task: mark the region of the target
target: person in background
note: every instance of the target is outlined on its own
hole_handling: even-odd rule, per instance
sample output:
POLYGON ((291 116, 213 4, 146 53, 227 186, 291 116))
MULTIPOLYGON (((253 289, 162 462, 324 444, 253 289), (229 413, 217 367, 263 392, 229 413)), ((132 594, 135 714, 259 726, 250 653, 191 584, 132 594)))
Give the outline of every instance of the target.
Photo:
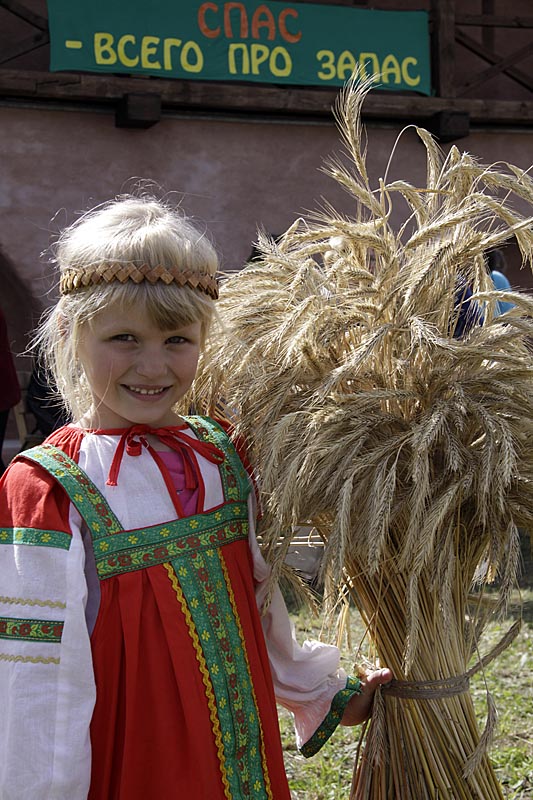
POLYGON ((31 374, 25 396, 26 410, 31 413, 35 420, 35 426, 31 433, 34 441, 36 436, 40 436, 43 440, 55 430, 61 427, 69 421, 69 416, 48 371, 47 371, 42 363, 42 359, 37 358, 31 374))
MULTIPOLYGON (((496 249, 487 252, 487 266, 493 283, 496 290, 505 291, 512 291, 511 285, 506 275, 506 260, 501 250, 496 249)), ((497 304, 496 315, 500 315, 508 311, 514 307, 513 303, 501 300, 497 304)))
POLYGON ((5 465, 2 456, 3 445, 10 411, 21 400, 21 391, 11 349, 10 344, 6 321, 2 311, 0 308, 0 475, 5 471, 5 465))

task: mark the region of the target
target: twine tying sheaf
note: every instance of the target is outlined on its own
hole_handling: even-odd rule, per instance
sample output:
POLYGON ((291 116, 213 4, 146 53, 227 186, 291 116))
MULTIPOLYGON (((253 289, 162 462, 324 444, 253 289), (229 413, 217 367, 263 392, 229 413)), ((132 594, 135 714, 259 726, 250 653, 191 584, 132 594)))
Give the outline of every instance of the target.
POLYGON ((441 680, 412 682, 406 681, 393 680, 391 684, 382 688, 383 694, 395 697, 409 699, 432 699, 449 697, 466 692, 469 688, 469 678, 466 673, 463 675, 441 680))
MULTIPOLYGON (((384 696, 416 700, 449 698, 469 691, 470 678, 483 669, 502 653, 515 639, 521 628, 521 620, 518 620, 492 649, 472 667, 462 675, 431 681, 404 681, 393 679, 389 684, 379 687, 376 691, 374 698, 371 724, 368 735, 366 754, 372 764, 381 764, 387 753, 385 723, 386 722, 384 696)), ((487 691, 487 703, 488 709, 486 725, 477 746, 466 762, 464 772, 465 778, 470 777, 478 767, 492 740, 497 719, 497 712, 492 696, 487 691)))

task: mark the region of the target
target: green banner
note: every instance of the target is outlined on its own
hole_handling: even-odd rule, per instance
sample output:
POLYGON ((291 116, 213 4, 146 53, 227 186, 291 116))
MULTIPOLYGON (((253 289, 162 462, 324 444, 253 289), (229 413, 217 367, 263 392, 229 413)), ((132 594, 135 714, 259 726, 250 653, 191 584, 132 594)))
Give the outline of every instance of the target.
POLYGON ((412 92, 431 94, 428 15, 425 11, 386 11, 307 3, 259 2, 199 2, 180 0, 48 0, 52 71, 92 71, 108 73, 143 74, 165 78, 254 82, 314 86, 340 86, 357 67, 362 78, 379 75, 378 88, 412 92))

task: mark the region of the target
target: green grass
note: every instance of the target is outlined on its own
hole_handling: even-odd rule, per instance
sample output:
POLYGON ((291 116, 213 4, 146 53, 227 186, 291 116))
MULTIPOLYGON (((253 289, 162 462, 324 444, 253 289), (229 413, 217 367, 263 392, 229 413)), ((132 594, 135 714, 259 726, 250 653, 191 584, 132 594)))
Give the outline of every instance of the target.
MULTIPOLYGON (((517 638, 485 671, 487 686, 495 699, 498 711, 498 725, 490 755, 505 795, 510 800, 530 800, 533 796, 533 683, 532 679, 533 657, 533 591, 524 591, 523 624, 522 629, 517 638)), ((472 682, 472 693, 480 724, 484 723, 486 689, 481 675, 477 675, 472 682)), ((488 647, 500 639, 510 625, 495 623, 489 626, 486 639, 488 647)))
MULTIPOLYGON (((490 755, 506 800, 533 800, 533 589, 527 589, 522 592, 523 606, 522 610, 523 622, 522 630, 512 644, 493 662, 485 669, 484 675, 479 673, 472 679, 471 690, 480 727, 484 727, 486 711, 486 694, 487 688, 495 700, 498 712, 498 724, 490 751, 490 755)), ((305 759, 296 751, 291 715, 280 707, 280 725, 287 772, 293 800, 348 800, 359 729, 339 728, 320 753, 311 759, 305 759)), ((304 610, 292 614, 299 642, 306 638, 317 638, 320 634, 320 623, 304 610)), ((514 605, 508 620, 489 624, 483 639, 483 653, 498 642, 513 622, 518 610, 514 605)), ((353 610, 351 622, 353 640, 356 644, 362 630, 357 613, 353 610)), ((349 660, 345 655, 342 665, 351 672, 349 660)))

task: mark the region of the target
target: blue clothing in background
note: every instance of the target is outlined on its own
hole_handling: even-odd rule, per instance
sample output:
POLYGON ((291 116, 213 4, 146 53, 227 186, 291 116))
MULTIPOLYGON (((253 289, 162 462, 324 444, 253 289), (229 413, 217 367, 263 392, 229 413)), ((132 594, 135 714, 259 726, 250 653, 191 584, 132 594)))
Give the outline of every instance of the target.
MULTIPOLYGON (((512 288, 506 276, 502 273, 495 270, 491 270, 490 275, 496 290, 505 291, 511 291, 512 288)), ((513 308, 515 304, 504 301, 498 301, 496 315, 500 315, 513 308)))
POLYGON ((471 299, 473 294, 469 286, 464 284, 456 290, 454 308, 459 308, 459 312, 453 333, 454 338, 462 338, 468 334, 475 326, 483 324, 484 318, 483 312, 478 304, 471 299))

